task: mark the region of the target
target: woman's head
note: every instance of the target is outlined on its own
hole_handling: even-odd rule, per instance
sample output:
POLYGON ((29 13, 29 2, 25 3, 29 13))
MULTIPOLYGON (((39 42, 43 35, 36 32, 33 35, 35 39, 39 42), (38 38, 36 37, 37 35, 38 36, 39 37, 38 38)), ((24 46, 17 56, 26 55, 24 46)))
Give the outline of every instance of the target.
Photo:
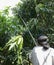
POLYGON ((48 42, 49 40, 47 36, 46 35, 42 35, 40 36, 39 36, 37 40, 38 40, 38 44, 44 47, 48 47, 48 42))

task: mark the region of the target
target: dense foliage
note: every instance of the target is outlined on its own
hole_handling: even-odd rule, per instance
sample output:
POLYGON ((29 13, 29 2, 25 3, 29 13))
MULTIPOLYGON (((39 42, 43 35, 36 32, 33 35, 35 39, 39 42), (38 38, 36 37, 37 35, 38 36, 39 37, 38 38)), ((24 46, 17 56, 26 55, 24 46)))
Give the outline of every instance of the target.
POLYGON ((24 33, 24 39, 25 41, 24 42, 26 45, 25 46, 28 46, 30 44, 30 47, 35 45, 32 45, 33 43, 32 39, 31 38, 29 34, 28 29, 30 30, 34 38, 37 38, 37 37, 39 34, 45 34, 45 35, 48 35, 49 39, 50 39, 50 43, 52 43, 54 39, 53 38, 54 37, 54 7, 53 7, 54 6, 54 1, 53 0, 51 1, 51 0, 48 0, 46 1, 46 0, 40 0, 40 1, 39 0, 22 0, 22 3, 19 3, 15 8, 13 8, 13 12, 16 17, 18 17, 21 20, 23 26, 25 27, 23 24, 24 24, 24 22, 26 23, 27 27, 24 33), (25 21, 23 22, 22 19, 25 21), (21 18, 23 18, 21 19, 21 18), (30 44, 31 43, 31 44, 30 44))
POLYGON ((0 54, 0 63, 1 65, 10 65, 11 64, 11 65, 18 65, 18 64, 22 64, 22 51, 21 51, 23 46, 23 37, 21 35, 15 36, 9 40, 3 48, 0 48, 0 52, 1 54, 0 54), (1 52, 2 52, 2 53, 1 52), (8 64, 9 63, 9 64, 8 64))

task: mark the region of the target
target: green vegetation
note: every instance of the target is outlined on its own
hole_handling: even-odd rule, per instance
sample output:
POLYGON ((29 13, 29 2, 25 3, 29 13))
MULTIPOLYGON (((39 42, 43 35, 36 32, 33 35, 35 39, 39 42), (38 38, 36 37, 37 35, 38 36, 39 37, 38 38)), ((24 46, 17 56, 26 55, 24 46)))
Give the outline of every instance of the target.
POLYGON ((54 43, 53 45, 54 41, 54 0, 39 0, 41 1, 37 0, 21 0, 22 2, 18 4, 13 8, 12 9, 13 15, 11 18, 9 15, 9 8, 11 7, 8 7, 2 11, 0 13, 0 65, 28 65, 29 63, 28 58, 28 54, 33 47, 35 46, 33 38, 34 36, 35 40, 36 41, 38 35, 43 34, 47 35, 49 38, 49 45, 50 43, 51 47, 54 47, 54 43))

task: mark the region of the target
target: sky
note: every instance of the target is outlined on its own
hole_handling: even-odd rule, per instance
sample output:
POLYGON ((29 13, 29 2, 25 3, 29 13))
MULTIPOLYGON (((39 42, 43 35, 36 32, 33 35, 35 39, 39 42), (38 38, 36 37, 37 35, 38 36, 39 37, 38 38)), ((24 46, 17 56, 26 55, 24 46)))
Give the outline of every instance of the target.
MULTIPOLYGON (((17 3, 22 2, 19 0, 0 0, 0 11, 4 10, 6 8, 4 7, 11 6, 12 9, 17 3)), ((9 15, 12 16, 12 12, 10 8, 9 13, 9 15)))
POLYGON ((21 0, 0 0, 0 10, 2 10, 7 6, 15 7, 14 6, 21 0))

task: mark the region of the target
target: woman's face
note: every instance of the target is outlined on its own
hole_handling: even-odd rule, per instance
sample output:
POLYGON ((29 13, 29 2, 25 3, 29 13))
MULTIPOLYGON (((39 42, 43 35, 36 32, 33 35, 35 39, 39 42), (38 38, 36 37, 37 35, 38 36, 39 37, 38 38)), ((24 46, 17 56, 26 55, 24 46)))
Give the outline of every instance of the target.
POLYGON ((38 41, 39 43, 39 44, 43 45, 47 45, 48 44, 48 40, 47 36, 40 36, 38 41))

